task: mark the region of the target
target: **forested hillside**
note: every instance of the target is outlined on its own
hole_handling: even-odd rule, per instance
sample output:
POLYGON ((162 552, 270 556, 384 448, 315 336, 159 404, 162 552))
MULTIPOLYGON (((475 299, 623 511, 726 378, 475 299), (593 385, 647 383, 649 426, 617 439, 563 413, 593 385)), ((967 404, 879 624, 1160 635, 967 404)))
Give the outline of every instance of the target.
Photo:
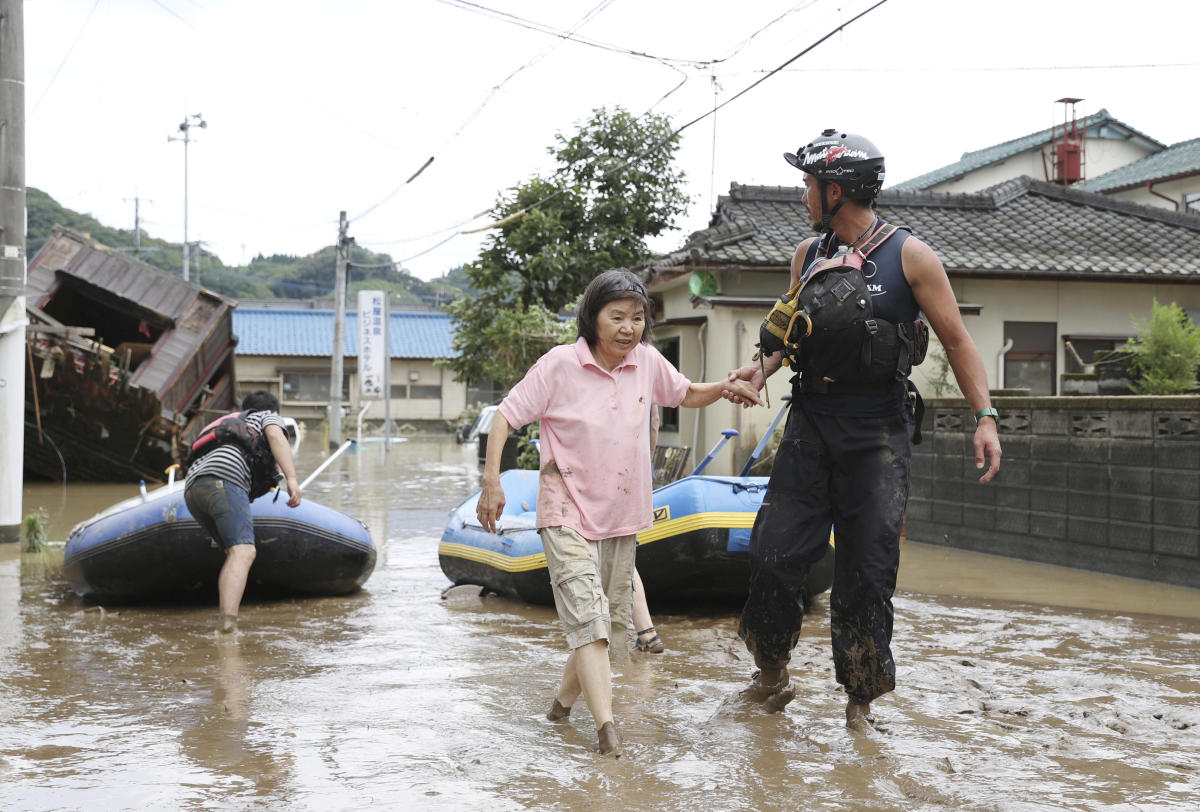
MULTIPOLYGON (((328 298, 333 295, 335 267, 335 248, 331 245, 307 256, 282 255, 256 256, 247 266, 227 266, 215 255, 205 251, 193 255, 190 271, 190 279, 219 293, 236 298, 290 298, 301 299, 328 298)), ((143 231, 137 251, 134 231, 106 226, 92 217, 61 206, 43 191, 30 187, 27 191, 28 227, 27 248, 30 259, 35 256, 57 224, 87 234, 95 241, 128 254, 166 271, 177 274, 181 273, 182 253, 180 244, 153 237, 143 231)), ((391 256, 352 246, 348 279, 350 298, 360 289, 380 289, 389 291, 393 302, 422 303, 438 307, 462 295, 466 276, 461 268, 452 269, 445 277, 427 282, 395 268, 391 256)))

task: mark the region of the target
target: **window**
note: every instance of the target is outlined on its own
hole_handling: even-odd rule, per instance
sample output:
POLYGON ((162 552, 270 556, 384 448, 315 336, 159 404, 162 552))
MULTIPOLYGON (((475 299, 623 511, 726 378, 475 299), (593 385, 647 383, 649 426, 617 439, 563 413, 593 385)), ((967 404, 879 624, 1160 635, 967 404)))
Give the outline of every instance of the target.
POLYGON ((394 400, 397 399, 405 399, 408 397, 407 386, 402 384, 400 385, 392 384, 390 388, 390 398, 394 400))
MULTIPOLYGON (((656 341, 656 345, 667 361, 678 369, 680 352, 680 340, 677 336, 656 341)), ((660 431, 670 431, 675 432, 679 431, 679 407, 664 407, 660 408, 662 413, 660 431)))
POLYGON ((495 381, 489 380, 468 382, 466 402, 468 405, 481 404, 492 405, 500 402, 506 393, 505 388, 495 381))
POLYGON ((238 387, 235 395, 237 403, 240 404, 243 398, 250 393, 256 391, 266 391, 281 399, 280 384, 278 377, 268 378, 254 378, 247 377, 238 379, 238 387))
POLYGON ((1004 322, 1005 344, 1011 339, 1013 343, 1004 360, 1004 388, 1028 388, 1031 395, 1054 395, 1056 391, 1055 381, 1056 341, 1057 325, 1053 322, 1004 322))
POLYGON ((1200 214, 1200 192, 1194 192, 1192 193, 1186 193, 1184 196, 1185 211, 1189 213, 1200 214))
POLYGON ((442 387, 439 385, 418 385, 414 384, 409 386, 409 399, 441 399, 442 395, 442 387))
MULTIPOLYGON (((283 373, 282 400, 289 401, 325 402, 330 401, 329 392, 330 376, 328 372, 318 373, 288 373, 283 373)), ((342 381, 341 400, 349 400, 349 376, 344 374, 342 381)))
POLYGON ((1085 365, 1093 365, 1096 361, 1097 353, 1103 354, 1124 347, 1127 337, 1088 336, 1071 336, 1063 335, 1064 345, 1065 371, 1069 373, 1079 373, 1085 371, 1076 359, 1074 354, 1065 345, 1068 340, 1085 365))

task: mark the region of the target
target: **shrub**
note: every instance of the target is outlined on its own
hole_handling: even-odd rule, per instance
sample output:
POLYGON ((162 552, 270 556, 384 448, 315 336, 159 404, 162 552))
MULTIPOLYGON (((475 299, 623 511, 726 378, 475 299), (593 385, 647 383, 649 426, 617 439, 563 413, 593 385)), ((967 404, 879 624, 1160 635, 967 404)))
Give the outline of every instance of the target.
POLYGON ((955 383, 950 380, 952 370, 944 348, 940 341, 932 335, 925 363, 930 365, 931 369, 927 379, 934 397, 945 397, 962 396, 955 383))
POLYGON ((1178 304, 1161 305, 1155 298, 1149 320, 1133 319, 1139 333, 1136 339, 1130 339, 1127 346, 1135 353, 1132 363, 1133 382, 1132 388, 1136 394, 1157 395, 1181 394, 1192 391, 1196 386, 1196 370, 1200 363, 1200 331, 1178 304))
POLYGON ((46 525, 49 517, 43 508, 39 508, 36 512, 27 515, 23 521, 24 540, 23 553, 41 553, 44 549, 47 538, 46 525))

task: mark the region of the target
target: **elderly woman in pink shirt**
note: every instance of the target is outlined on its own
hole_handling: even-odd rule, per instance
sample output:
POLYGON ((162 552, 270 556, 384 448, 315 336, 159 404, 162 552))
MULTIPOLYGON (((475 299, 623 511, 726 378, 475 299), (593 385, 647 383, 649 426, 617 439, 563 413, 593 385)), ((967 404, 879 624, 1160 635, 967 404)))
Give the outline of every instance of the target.
POLYGON ((493 533, 506 501, 499 478, 500 456, 510 429, 539 419, 541 468, 537 506, 537 524, 544 547, 557 610, 571 651, 548 719, 565 719, 581 692, 584 696, 597 728, 599 753, 619 755, 620 743, 612 715, 612 692, 608 650, 612 623, 630 628, 631 595, 637 532, 652 525, 652 471, 648 438, 653 405, 699 407, 713 403, 727 391, 759 404, 758 392, 743 381, 689 382, 650 343, 651 306, 643 284, 633 272, 614 270, 597 275, 584 292, 577 313, 579 337, 575 344, 555 347, 541 357, 501 403, 490 430, 477 516, 485 530, 493 533))

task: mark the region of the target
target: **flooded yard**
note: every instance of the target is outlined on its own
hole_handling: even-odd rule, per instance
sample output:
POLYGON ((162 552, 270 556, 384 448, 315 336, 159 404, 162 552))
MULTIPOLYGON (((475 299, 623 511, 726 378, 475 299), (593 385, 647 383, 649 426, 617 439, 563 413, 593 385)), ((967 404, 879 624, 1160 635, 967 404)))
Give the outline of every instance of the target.
MULTIPOLYGON (((736 634, 737 608, 701 607, 654 616, 668 650, 659 656, 614 650, 615 710, 626 748, 617 761, 595 756, 593 723, 582 704, 567 724, 545 720, 566 653, 554 612, 460 587, 447 592, 436 549, 448 512, 479 486, 475 447, 417 438, 384 454, 377 442, 337 459, 304 496, 364 520, 381 549, 378 567, 362 591, 346 597, 247 603, 237 636, 217 635, 215 605, 92 607, 64 593, 60 545, 41 555, 0 547, 0 807, 6 810, 111 809, 441 809, 760 810, 785 809, 1195 809, 1200 785, 1200 592, 906 543, 895 605, 898 689, 873 705, 882 730, 847 731, 830 657, 826 595, 809 617, 792 663, 799 694, 782 715, 767 715, 724 702, 747 681, 753 666, 736 634)), ((25 512, 46 508, 52 539, 64 540, 74 523, 135 492, 135 486, 26 484, 25 512)), ((298 457, 302 479, 323 460, 312 443, 298 457)))

